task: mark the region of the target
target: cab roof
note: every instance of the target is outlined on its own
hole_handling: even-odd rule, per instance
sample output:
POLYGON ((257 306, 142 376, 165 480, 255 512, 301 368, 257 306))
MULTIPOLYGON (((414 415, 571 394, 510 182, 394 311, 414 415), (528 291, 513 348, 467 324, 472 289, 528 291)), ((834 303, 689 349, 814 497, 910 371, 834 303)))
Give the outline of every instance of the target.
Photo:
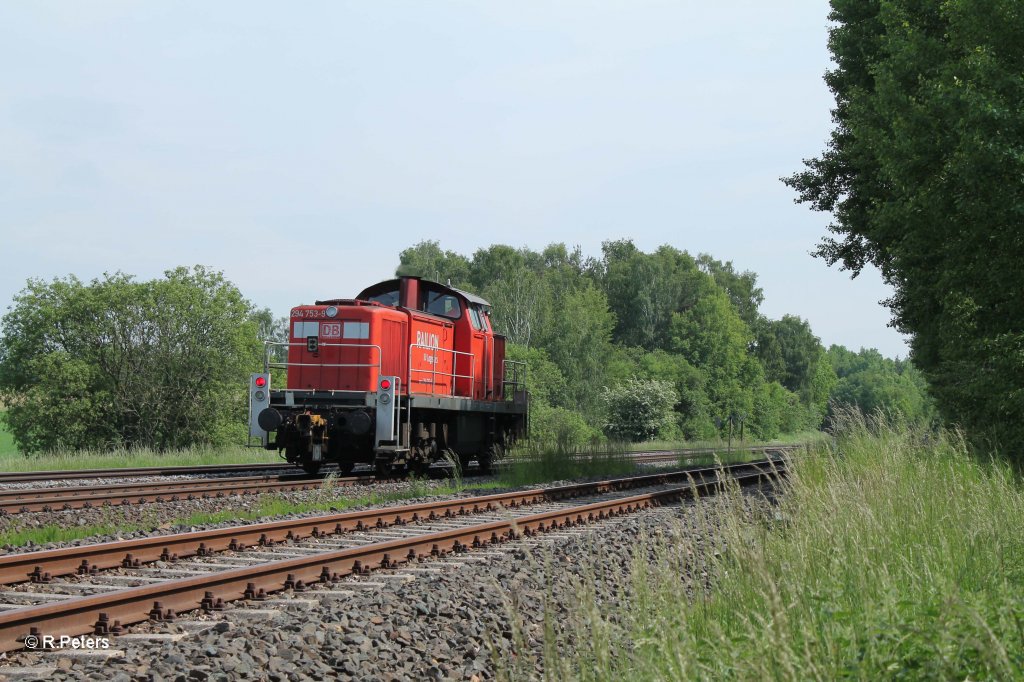
MULTIPOLYGON (((419 279, 421 287, 425 284, 437 289, 453 293, 463 298, 469 303, 474 304, 490 309, 491 305, 488 301, 477 295, 472 293, 430 280, 419 278, 408 278, 411 279, 419 279)), ((371 297, 385 292, 399 290, 401 277, 389 280, 383 281, 368 287, 358 294, 356 298, 362 300, 366 300, 371 297)))

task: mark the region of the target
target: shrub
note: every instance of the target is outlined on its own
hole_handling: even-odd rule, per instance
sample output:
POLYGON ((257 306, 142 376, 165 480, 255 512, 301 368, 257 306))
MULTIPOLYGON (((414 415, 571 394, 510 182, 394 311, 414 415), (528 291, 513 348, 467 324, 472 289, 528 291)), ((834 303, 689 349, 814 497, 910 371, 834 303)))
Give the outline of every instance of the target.
POLYGON ((607 415, 604 429, 609 438, 622 441, 639 442, 653 439, 660 434, 669 435, 668 431, 673 424, 673 407, 680 398, 671 383, 655 379, 641 379, 634 377, 612 389, 605 388, 601 396, 607 415))

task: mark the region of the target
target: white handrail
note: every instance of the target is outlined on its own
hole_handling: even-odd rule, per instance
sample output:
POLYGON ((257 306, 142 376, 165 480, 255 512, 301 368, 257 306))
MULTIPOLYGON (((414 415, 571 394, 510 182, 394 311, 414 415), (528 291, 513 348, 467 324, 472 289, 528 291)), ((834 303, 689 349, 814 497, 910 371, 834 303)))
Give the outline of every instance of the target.
POLYGON ((416 381, 426 384, 425 380, 415 380, 412 376, 412 372, 431 373, 431 393, 436 395, 436 374, 451 378, 450 395, 455 395, 455 379, 461 378, 470 379, 470 397, 472 396, 475 379, 475 354, 421 344, 410 344, 409 351, 409 390, 412 391, 412 384, 416 381), (432 351, 433 356, 430 370, 412 367, 412 356, 414 347, 432 351), (453 354, 453 367, 450 373, 436 371, 438 350, 453 354), (469 356, 472 373, 468 375, 456 374, 458 356, 469 356))

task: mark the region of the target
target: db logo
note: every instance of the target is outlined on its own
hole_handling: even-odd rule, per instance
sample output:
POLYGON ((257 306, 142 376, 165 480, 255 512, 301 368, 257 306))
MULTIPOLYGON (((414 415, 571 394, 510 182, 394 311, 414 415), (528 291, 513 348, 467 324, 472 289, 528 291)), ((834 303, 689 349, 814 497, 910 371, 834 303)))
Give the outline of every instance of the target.
POLYGON ((321 323, 320 336, 326 338, 340 338, 342 327, 340 323, 321 323))

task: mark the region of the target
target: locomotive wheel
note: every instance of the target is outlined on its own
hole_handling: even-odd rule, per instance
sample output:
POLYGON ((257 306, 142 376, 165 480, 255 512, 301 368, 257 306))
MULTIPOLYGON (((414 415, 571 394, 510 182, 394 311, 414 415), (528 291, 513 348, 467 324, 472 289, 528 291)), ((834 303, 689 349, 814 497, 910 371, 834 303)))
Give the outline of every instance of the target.
POLYGON ((319 471, 321 467, 321 462, 306 461, 302 463, 302 467, 307 474, 312 475, 316 475, 319 471))
POLYGON ((375 462, 375 477, 382 480, 392 478, 392 467, 390 463, 382 462, 375 462))
POLYGON ((355 466, 355 462, 349 461, 339 461, 338 464, 339 474, 345 476, 351 474, 355 466))

